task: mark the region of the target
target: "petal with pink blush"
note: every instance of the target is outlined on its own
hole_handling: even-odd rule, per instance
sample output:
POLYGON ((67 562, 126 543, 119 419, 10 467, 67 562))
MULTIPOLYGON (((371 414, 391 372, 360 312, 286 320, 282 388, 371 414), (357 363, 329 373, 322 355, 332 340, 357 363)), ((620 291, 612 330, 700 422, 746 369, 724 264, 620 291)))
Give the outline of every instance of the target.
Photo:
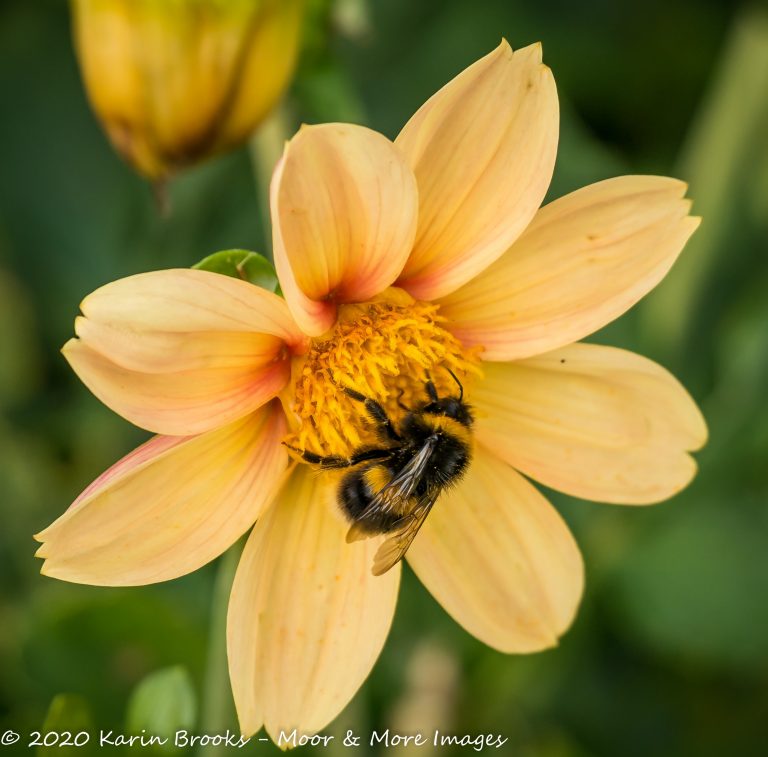
POLYGON ((687 452, 701 448, 708 437, 704 418, 689 394, 672 375, 651 360, 620 349, 588 344, 576 344, 540 356, 512 363, 485 363, 483 379, 473 388, 472 401, 477 413, 476 438, 509 464, 547 486, 582 498, 620 504, 650 504, 669 498, 686 486, 696 473, 696 464, 687 452))
POLYGON ((534 216, 544 198, 552 176, 558 140, 559 108, 555 84, 550 70, 542 64, 541 45, 533 45, 513 52, 505 40, 498 48, 466 69, 428 100, 408 122, 396 140, 416 175, 419 193, 419 222, 414 248, 398 283, 420 301, 446 296, 486 268, 516 240, 534 216))
POLYGON ((348 525, 342 518, 334 501, 334 482, 300 465, 295 471, 273 507, 256 525, 245 548, 233 585, 228 616, 228 651, 230 675, 241 728, 249 736, 263 725, 274 741, 281 732, 314 733, 325 727, 347 704, 368 675, 384 644, 393 616, 399 584, 400 566, 377 578, 370 573, 379 539, 345 543, 348 525))
POLYGON ((378 294, 391 285, 400 273, 410 251, 415 233, 418 202, 415 179, 398 148, 383 136, 369 129, 349 124, 324 124, 303 127, 288 144, 273 177, 271 188, 271 208, 275 262, 282 289, 296 321, 306 333, 314 336, 326 331, 333 321, 336 303, 364 301, 378 294))
POLYGON ((251 412, 276 395, 287 382, 290 370, 288 349, 304 341, 282 298, 255 286, 226 276, 195 270, 168 270, 129 277, 105 286, 88 296, 82 303, 83 316, 76 319, 77 338, 64 345, 63 353, 77 374, 99 399, 131 422, 156 433, 174 435, 193 435, 224 425, 251 412))
MULTIPOLYGON (((156 433, 187 436, 202 433, 225 425, 254 411, 280 392, 290 378, 290 360, 276 358, 274 353, 281 349, 281 343, 277 340, 274 352, 264 355, 262 336, 242 334, 242 340, 247 346, 241 359, 233 364, 211 359, 209 365, 179 370, 159 370, 160 366, 175 367, 185 360, 176 353, 164 352, 152 364, 153 370, 132 370, 112 361, 79 339, 72 339, 64 347, 62 352, 78 376, 97 398, 120 415, 138 426, 156 433)), ((135 352, 121 344, 122 361, 128 363, 138 354, 138 348, 152 350, 156 335, 142 335, 135 352)), ((200 335, 171 335, 169 341, 183 351, 183 346, 205 338, 200 335)))
POLYGON ((142 585, 171 579, 193 571, 221 554, 251 526, 272 502, 285 476, 288 455, 279 443, 285 433, 285 419, 278 402, 274 402, 251 415, 219 430, 192 437, 156 437, 124 458, 89 486, 63 515, 35 538, 43 543, 37 555, 46 559, 41 571, 46 575, 77 583, 111 586, 142 585))
POLYGON ((524 653, 537 651, 553 646, 573 621, 583 590, 583 566, 580 553, 567 526, 557 512, 538 491, 519 474, 479 445, 466 477, 454 488, 441 495, 408 553, 409 563, 425 586, 456 621, 484 643, 502 652, 524 653))
POLYGON ((273 335, 292 345, 302 340, 303 336, 295 324, 285 303, 281 297, 249 283, 235 278, 197 269, 169 269, 133 275, 102 286, 84 299, 80 307, 85 317, 96 322, 139 332, 247 332, 273 335))
POLYGON ((691 201, 684 199, 686 184, 671 178, 650 176, 624 176, 596 183, 565 196, 542 208, 522 237, 504 255, 474 279, 442 300, 441 314, 449 319, 449 329, 467 345, 483 345, 483 359, 507 361, 533 356, 569 344, 592 333, 624 313, 663 279, 700 221, 688 215, 691 201))

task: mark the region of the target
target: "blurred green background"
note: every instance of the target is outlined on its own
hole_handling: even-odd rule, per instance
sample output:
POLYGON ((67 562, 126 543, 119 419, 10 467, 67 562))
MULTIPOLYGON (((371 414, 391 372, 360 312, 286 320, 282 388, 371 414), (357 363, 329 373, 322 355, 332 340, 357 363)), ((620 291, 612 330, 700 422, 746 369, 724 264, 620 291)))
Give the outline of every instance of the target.
MULTIPOLYGON (((577 621, 556 650, 532 656, 503 656, 484 647, 454 624, 407 570, 393 631, 373 675, 327 733, 388 727, 400 732, 501 733, 510 740, 501 753, 526 757, 706 757, 766 755, 768 750, 768 208, 768 14, 763 7, 712 0, 475 0, 312 1, 301 64, 283 111, 292 129, 302 121, 353 120, 394 136, 413 111, 444 82, 506 37, 515 48, 540 39, 559 86, 562 111, 561 145, 551 198, 598 179, 625 173, 660 173, 686 178, 703 224, 667 280, 633 311, 591 339, 639 351, 673 370, 700 403, 710 425, 711 441, 699 456, 700 475, 689 489, 670 502, 650 508, 624 508, 578 502, 550 493, 578 536, 586 560, 587 590, 577 621)), ((178 723, 226 724, 228 701, 203 702, 216 565, 165 585, 116 590, 71 585, 40 577, 31 536, 54 519, 91 480, 145 436, 106 409, 76 380, 57 351, 70 335, 80 299, 97 286, 124 275, 162 267, 188 266, 215 250, 239 247, 269 252, 258 187, 265 181, 245 148, 186 173, 171 186, 172 216, 159 218, 148 187, 114 155, 86 103, 72 48, 67 5, 59 0, 3 0, 0 8, 0 732, 82 722, 119 730, 142 723, 152 685, 178 692, 178 723)), ((19 745, 0 748, 1 753, 31 753, 19 745)), ((258 744, 251 752, 278 753, 271 745, 258 744)))

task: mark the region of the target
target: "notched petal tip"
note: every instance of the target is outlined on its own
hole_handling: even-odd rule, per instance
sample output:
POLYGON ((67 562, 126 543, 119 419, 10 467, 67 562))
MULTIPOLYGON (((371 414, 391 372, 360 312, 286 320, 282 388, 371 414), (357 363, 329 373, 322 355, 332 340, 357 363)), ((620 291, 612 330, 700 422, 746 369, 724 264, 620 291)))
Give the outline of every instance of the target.
POLYGON ((419 183, 419 225, 413 251, 398 284, 420 299, 434 299, 447 295, 486 268, 522 233, 544 198, 554 166, 558 134, 559 108, 552 74, 541 62, 541 45, 531 45, 514 52, 504 40, 496 49, 470 66, 432 96, 406 124, 396 141, 407 156, 419 183))
POLYGON ((678 179, 656 176, 623 176, 595 183, 556 200, 541 208, 522 236, 499 259, 468 284, 442 299, 442 313, 452 321, 451 331, 466 344, 485 346, 485 360, 504 361, 530 357, 580 340, 622 314, 663 279, 700 223, 689 214, 692 200, 685 198, 686 184, 678 179))
POLYGON ((338 715, 367 677, 389 631, 399 584, 399 568, 383 579, 373 579, 369 572, 376 545, 364 542, 352 545, 343 543, 347 525, 337 511, 331 486, 300 465, 269 512, 256 523, 241 558, 231 592, 227 625, 228 659, 234 697, 242 729, 249 733, 261 720, 273 740, 283 732, 316 733, 338 715))
POLYGON ((246 531, 268 506, 282 484, 288 458, 278 441, 285 435, 284 413, 276 402, 267 407, 222 429, 192 438, 155 437, 125 457, 92 483, 63 515, 35 537, 45 541, 36 554, 46 559, 45 574, 76 583, 110 586, 141 585, 166 580, 191 572, 222 553, 246 531))
POLYGON ((577 546, 565 523, 557 512, 531 484, 482 445, 478 445, 474 461, 466 477, 456 489, 448 492, 426 522, 408 554, 408 560, 419 578, 442 605, 466 630, 491 647, 505 653, 530 653, 553 647, 573 622, 584 587, 584 564, 577 546))
POLYGON ((508 363, 492 363, 484 366, 484 379, 473 390, 473 403, 479 410, 476 431, 477 441, 516 469, 551 488, 585 499, 621 505, 649 505, 669 499, 687 486, 696 474, 696 465, 689 452, 699 448, 706 441, 706 425, 698 406, 680 383, 668 371, 648 359, 624 350, 591 344, 578 343, 540 356, 508 363))
POLYGON ((543 59, 543 47, 542 42, 538 41, 514 51, 514 55, 518 56, 521 58, 529 59, 530 64, 541 64, 543 59))
MULTIPOLYGON (((247 717, 239 717, 240 734, 241 736, 249 739, 254 737, 264 727, 264 723, 260 720, 256 722, 248 722, 247 717)), ((283 750, 288 747, 279 747, 283 750)))
POLYGON ((81 341, 76 337, 71 337, 60 349, 60 353, 70 362, 69 356, 73 351, 77 349, 76 345, 81 341))
POLYGON ((503 56, 509 58, 515 53, 512 47, 506 37, 502 37, 499 45, 488 55, 494 55, 503 56))
POLYGON ((295 351, 305 338, 294 323, 284 301, 275 295, 246 282, 210 272, 183 269, 178 271, 160 271, 119 280, 89 295, 85 315, 75 319, 76 336, 62 347, 62 354, 76 374, 102 402, 135 425, 157 433, 180 436, 206 432, 250 413, 278 394, 290 377, 290 351, 295 351))

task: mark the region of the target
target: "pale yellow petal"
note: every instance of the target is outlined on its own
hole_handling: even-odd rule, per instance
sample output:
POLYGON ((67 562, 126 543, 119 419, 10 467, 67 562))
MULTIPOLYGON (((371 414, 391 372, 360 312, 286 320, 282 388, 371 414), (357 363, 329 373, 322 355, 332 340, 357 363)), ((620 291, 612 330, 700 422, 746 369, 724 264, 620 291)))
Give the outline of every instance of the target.
POLYGON ((204 271, 181 269, 149 273, 125 278, 96 290, 81 303, 84 316, 76 319, 77 340, 71 340, 62 351, 78 375, 100 400, 135 424, 160 434, 187 435, 202 433, 246 415, 277 394, 289 378, 290 347, 304 340, 282 298, 246 282, 204 271))
POLYGON ((280 338, 267 334, 241 332, 211 331, 187 332, 143 331, 102 323, 79 316, 75 322, 75 332, 82 344, 111 362, 126 369, 150 374, 177 373, 199 371, 215 371, 252 372, 254 368, 270 364, 281 354, 284 343, 280 338))
POLYGON ((107 325, 140 331, 183 332, 249 332, 273 335, 292 345, 302 340, 301 332, 297 328, 283 299, 274 294, 240 279, 197 269, 168 269, 133 275, 102 286, 85 298, 81 304, 81 310, 87 318, 107 325))
POLYGON ((297 281, 286 253, 280 224, 275 222, 278 192, 281 183, 285 160, 283 155, 276 165, 270 185, 270 202, 272 225, 274 264, 282 292, 299 327, 307 334, 318 335, 330 329, 336 318, 336 303, 327 299, 313 300, 306 296, 297 281))
POLYGON ((380 652, 389 629, 394 610, 399 582, 399 566, 380 578, 370 574, 379 539, 346 544, 345 537, 348 526, 339 513, 334 498, 333 478, 320 476, 303 465, 299 466, 269 512, 258 522, 246 546, 233 585, 228 618, 228 648, 230 675, 242 732, 251 735, 263 725, 274 741, 283 732, 315 733, 326 726, 342 710, 365 680, 380 652))
POLYGON ((469 632, 488 645, 503 652, 533 652, 553 646, 572 622, 583 590, 583 565, 579 551, 568 528, 556 511, 535 488, 511 468, 479 445, 467 475, 456 488, 442 494, 408 553, 408 560, 420 579, 451 616, 469 632))
POLYGON ((78 339, 71 339, 62 351, 74 371, 95 396, 113 410, 136 425, 153 432, 172 435, 194 435, 220 427, 257 409, 280 392, 290 378, 290 360, 269 358, 257 363, 260 353, 254 353, 252 362, 228 367, 214 364, 207 367, 174 371, 151 372, 130 370, 113 362, 78 339))
POLYGON ((328 327, 326 321, 317 322, 312 302, 324 304, 330 313, 334 303, 365 301, 386 289, 399 275, 411 248, 416 228, 417 202, 416 182, 400 151, 385 137, 367 128, 348 124, 324 124, 305 127, 289 142, 273 180, 271 194, 275 260, 283 291, 295 318, 305 331, 314 335, 328 327))
POLYGON ((620 349, 586 344, 575 344, 538 357, 511 363, 485 363, 484 377, 473 390, 471 400, 477 411, 476 433, 478 440, 514 467, 550 487, 582 498, 621 504, 649 504, 671 497, 690 482, 697 468, 688 451, 699 449, 706 441, 706 426, 698 407, 677 380, 663 368, 648 359, 620 349))
POLYGON ((45 558, 43 574, 76 583, 113 586, 141 585, 175 578, 195 570, 222 553, 248 529, 272 501, 287 471, 287 454, 279 442, 285 433, 285 418, 276 400, 252 415, 223 428, 195 437, 156 437, 127 456, 95 481, 56 522, 35 537, 43 543, 37 555, 45 558))
POLYGON ((419 194, 419 223, 414 248, 398 284, 418 299, 429 300, 451 293, 496 260, 525 229, 542 202, 550 182, 555 161, 559 126, 559 108, 554 80, 549 69, 541 61, 541 45, 533 45, 514 52, 505 41, 494 51, 472 65, 430 98, 406 125, 395 142, 405 153, 417 179, 419 194))
POLYGON ((522 237, 504 255, 480 275, 442 301, 442 314, 449 317, 451 330, 467 345, 484 345, 483 358, 489 360, 509 360, 528 357, 569 344, 597 330, 627 310, 662 280, 700 221, 688 215, 691 202, 683 198, 687 185, 674 179, 650 176, 624 176, 593 184, 557 200, 542 208, 522 237))

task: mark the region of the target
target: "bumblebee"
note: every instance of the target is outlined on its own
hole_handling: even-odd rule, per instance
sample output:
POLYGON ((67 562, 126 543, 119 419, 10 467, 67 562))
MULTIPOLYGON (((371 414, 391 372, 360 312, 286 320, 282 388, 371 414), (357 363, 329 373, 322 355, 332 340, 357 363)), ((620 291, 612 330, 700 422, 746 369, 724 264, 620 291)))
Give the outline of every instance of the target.
POLYGON ((426 400, 414 409, 399 403, 406 414, 397 426, 391 421, 381 404, 350 388, 341 388, 351 399, 361 403, 377 430, 382 446, 367 446, 354 451, 349 457, 320 455, 291 447, 303 460, 324 470, 351 468, 340 483, 337 495, 338 503, 351 525, 347 537, 348 542, 383 534, 389 535, 375 555, 372 573, 381 576, 403 558, 442 491, 458 482, 470 463, 473 416, 470 406, 463 401, 463 385, 451 370, 446 368, 458 386, 458 396, 439 397, 429 376, 425 384, 426 400))

